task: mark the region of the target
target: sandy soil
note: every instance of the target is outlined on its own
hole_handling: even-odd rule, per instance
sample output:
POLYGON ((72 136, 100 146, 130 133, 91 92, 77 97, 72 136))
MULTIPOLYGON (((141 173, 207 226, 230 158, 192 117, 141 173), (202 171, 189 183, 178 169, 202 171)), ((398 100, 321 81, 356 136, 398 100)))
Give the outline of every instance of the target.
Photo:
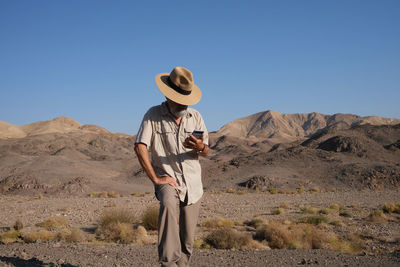
MULTIPOLYGON (((373 209, 384 203, 400 202, 400 195, 398 190, 387 190, 382 192, 360 191, 294 194, 290 195, 286 194, 252 193, 242 194, 219 192, 206 192, 203 199, 199 225, 208 218, 220 216, 236 221, 243 221, 258 217, 268 220, 284 219, 293 220, 302 216, 299 210, 300 205, 304 204, 320 208, 328 207, 332 203, 338 203, 353 213, 351 218, 341 218, 345 225, 336 231, 352 231, 360 233, 368 232, 374 238, 367 240, 362 254, 355 255, 325 250, 285 250, 249 251, 202 249, 195 249, 192 266, 266 266, 270 264, 282 266, 304 265, 341 266, 400 266, 400 247, 399 238, 400 228, 399 217, 394 216, 384 224, 369 223, 364 220, 373 209), (272 215, 271 210, 285 202, 288 207, 282 215, 272 215)), ((86 244, 72 244, 64 242, 57 242, 26 244, 13 243, 0 246, 0 264, 7 266, 157 266, 156 243, 156 232, 149 232, 152 242, 148 245, 86 244)), ((141 197, 101 198, 78 197, 62 198, 52 197, 0 196, 0 209, 1 226, 5 229, 13 225, 16 219, 20 219, 24 224, 24 231, 28 232, 37 228, 36 224, 51 216, 64 216, 72 226, 88 230, 95 228, 100 215, 104 210, 123 206, 136 213, 139 219, 145 209, 158 203, 153 194, 147 194, 141 197)), ((206 234, 208 230, 198 226, 197 239, 206 234)))

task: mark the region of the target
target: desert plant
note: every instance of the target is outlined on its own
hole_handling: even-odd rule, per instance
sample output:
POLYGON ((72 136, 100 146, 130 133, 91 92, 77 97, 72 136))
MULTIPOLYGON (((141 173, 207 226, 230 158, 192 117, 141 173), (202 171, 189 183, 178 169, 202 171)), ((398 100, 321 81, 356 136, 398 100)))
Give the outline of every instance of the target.
POLYGON ((271 222, 267 225, 263 225, 258 228, 256 232, 255 237, 260 240, 266 240, 271 248, 276 248, 280 249, 288 247, 289 242, 291 241, 290 237, 290 233, 286 226, 281 223, 277 222, 271 222))
POLYGON ((284 193, 287 194, 296 194, 297 192, 297 190, 285 190, 284 193))
POLYGON ((305 192, 304 186, 301 186, 296 189, 297 191, 297 193, 302 194, 305 192))
POLYGON ((270 194, 277 194, 278 192, 279 191, 275 188, 269 188, 268 190, 270 194))
POLYGON ((317 225, 323 223, 328 223, 329 221, 327 217, 323 216, 316 215, 318 216, 313 216, 302 218, 299 221, 299 222, 311 224, 317 225))
POLYGON ((108 198, 108 193, 106 192, 101 192, 97 194, 97 197, 102 198, 108 198))
POLYGON ((252 239, 250 235, 245 233, 238 232, 237 230, 230 228, 221 228, 212 232, 205 238, 205 242, 211 246, 215 248, 222 249, 233 249, 231 248, 239 249, 243 249, 247 247, 251 243, 252 239))
POLYGON ((99 222, 99 226, 102 227, 106 227, 110 224, 115 223, 128 223, 132 224, 135 220, 135 216, 128 210, 124 209, 117 208, 104 211, 101 216, 99 222))
POLYGON ((321 214, 327 215, 332 213, 333 211, 334 210, 327 208, 323 208, 325 209, 322 209, 318 212, 321 214))
POLYGON ((265 222, 263 219, 257 218, 253 218, 252 220, 248 221, 247 221, 243 224, 249 225, 247 226, 254 227, 256 229, 262 225, 266 223, 265 222))
POLYGON ((338 211, 342 209, 341 205, 340 205, 336 203, 332 203, 330 206, 330 209, 338 211))
POLYGON ((363 243, 359 236, 354 234, 350 234, 345 237, 332 239, 330 242, 330 248, 334 250, 340 251, 346 253, 352 253, 352 254, 361 252, 363 247, 363 243))
POLYGON ((114 191, 111 191, 107 193, 107 197, 110 198, 116 198, 120 197, 120 195, 114 191))
POLYGON ((5 232, 0 235, 0 243, 4 243, 5 244, 15 242, 20 242, 21 240, 21 234, 18 230, 12 229, 10 230, 5 232))
POLYGON ((386 203, 382 206, 382 210, 386 213, 390 213, 388 214, 395 213, 400 213, 400 203, 386 203))
POLYGON ((120 243, 125 244, 133 243, 135 240, 135 235, 133 227, 134 226, 130 223, 114 222, 110 223, 105 226, 99 227, 96 231, 96 233, 99 239, 104 241, 120 243))
POLYGON ((283 214, 284 211, 283 208, 279 207, 275 207, 272 211, 273 216, 274 215, 278 215, 283 214))
POLYGON ((23 222, 22 224, 21 220, 17 219, 15 223, 14 224, 13 228, 18 231, 23 229, 23 222))
POLYGON ((335 221, 330 221, 332 222, 328 223, 334 226, 343 226, 343 222, 340 220, 333 220, 335 221))
POLYGON ((277 221, 273 221, 266 225, 264 225, 258 229, 257 229, 255 237, 260 240, 266 240, 271 248, 281 249, 286 248, 293 249, 308 248, 312 248, 314 249, 327 247, 328 240, 330 235, 318 229, 312 225, 296 225, 298 224, 290 225, 284 224, 277 221))
POLYGON ((157 230, 158 228, 159 209, 159 207, 157 206, 151 206, 149 207, 148 207, 142 216, 142 223, 144 227, 148 230, 157 230))
POLYGON ((346 210, 343 210, 339 212, 339 215, 343 217, 348 217, 348 218, 352 217, 352 215, 350 211, 346 210))
POLYGON ((145 195, 145 193, 135 192, 131 194, 132 196, 139 197, 144 197, 145 195))
POLYGON ((219 228, 223 227, 226 228, 230 228, 234 226, 235 224, 234 222, 228 219, 221 217, 217 216, 217 217, 210 219, 205 220, 201 225, 202 226, 208 228, 219 228))
POLYGON ((68 242, 81 243, 86 241, 87 239, 87 238, 84 232, 79 228, 73 228, 69 235, 64 239, 68 242))
POLYGON ((65 227, 68 227, 69 223, 65 218, 59 216, 55 216, 47 219, 44 221, 38 224, 38 226, 46 228, 48 230, 54 230, 65 227))
POLYGON ((316 214, 317 212, 317 208, 312 207, 307 205, 300 205, 299 209, 300 207, 300 209, 303 213, 312 214, 316 214))
POLYGON ((376 223, 385 223, 387 222, 387 218, 384 213, 383 210, 377 209, 378 210, 373 210, 369 215, 367 219, 371 222, 376 223))
POLYGON ((310 189, 311 194, 312 193, 316 192, 320 192, 320 188, 318 186, 314 186, 314 187, 310 189))
POLYGON ((28 243, 31 243, 39 241, 50 241, 54 240, 56 236, 55 234, 51 232, 46 230, 41 229, 29 233, 23 236, 24 241, 28 243))

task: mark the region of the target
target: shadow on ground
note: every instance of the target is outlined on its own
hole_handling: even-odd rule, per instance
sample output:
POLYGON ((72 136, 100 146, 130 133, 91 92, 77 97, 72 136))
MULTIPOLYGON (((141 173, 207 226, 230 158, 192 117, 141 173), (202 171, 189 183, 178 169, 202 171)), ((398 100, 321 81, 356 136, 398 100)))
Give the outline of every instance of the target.
POLYGON ((22 267, 51 267, 55 266, 68 267, 77 267, 79 266, 68 264, 62 264, 60 265, 52 263, 45 263, 34 257, 30 259, 25 260, 17 257, 10 257, 0 256, 0 262, 13 265, 13 266, 22 267))

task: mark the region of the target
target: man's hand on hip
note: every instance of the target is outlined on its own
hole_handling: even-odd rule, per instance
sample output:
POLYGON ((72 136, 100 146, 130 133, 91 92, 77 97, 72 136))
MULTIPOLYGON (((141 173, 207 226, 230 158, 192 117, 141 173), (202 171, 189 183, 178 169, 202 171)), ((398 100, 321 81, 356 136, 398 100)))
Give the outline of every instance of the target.
POLYGON ((174 187, 175 189, 178 186, 175 179, 171 177, 167 176, 163 177, 159 177, 152 182, 157 185, 168 184, 174 187))

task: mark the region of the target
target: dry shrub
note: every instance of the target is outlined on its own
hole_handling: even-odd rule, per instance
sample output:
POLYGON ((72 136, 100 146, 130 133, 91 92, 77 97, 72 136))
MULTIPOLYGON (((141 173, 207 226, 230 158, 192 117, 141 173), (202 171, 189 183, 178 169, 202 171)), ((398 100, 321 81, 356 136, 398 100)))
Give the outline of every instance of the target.
POLYGON ((23 224, 18 218, 14 224, 13 228, 18 231, 23 229, 23 224))
POLYGON ((344 211, 340 211, 339 214, 340 216, 344 217, 351 218, 352 216, 351 212, 347 210, 342 210, 344 211))
POLYGON ((55 234, 51 232, 46 230, 41 229, 29 233, 23 236, 24 241, 28 243, 31 243, 39 241, 50 241, 54 240, 56 236, 55 234))
POLYGON ((99 227, 96 231, 96 233, 100 240, 125 244, 133 243, 135 240, 133 225, 130 223, 128 223, 112 222, 103 227, 99 227))
POLYGON ((310 188, 310 192, 314 193, 315 192, 320 192, 320 188, 318 186, 314 186, 311 190, 310 188))
POLYGON ((387 222, 387 218, 384 213, 383 210, 378 209, 371 212, 367 219, 368 219, 368 221, 375 223, 385 223, 387 222))
POLYGON ((6 244, 9 243, 18 242, 22 241, 21 238, 21 234, 18 230, 12 229, 8 231, 1 234, 0 239, 0 243, 6 244))
POLYGON ((338 211, 342 209, 342 206, 336 203, 332 203, 330 206, 330 209, 338 211))
POLYGON ((360 237, 356 235, 352 234, 351 234, 344 238, 335 238, 330 241, 330 248, 334 250, 346 253, 351 253, 353 254, 362 252, 363 247, 363 243, 360 237))
POLYGON ((257 229, 255 237, 260 240, 266 240, 271 248, 282 249, 286 248, 289 249, 313 249, 324 248, 328 247, 329 239, 329 234, 311 225, 296 224, 292 225, 286 225, 282 223, 277 221, 272 221, 268 225, 264 225, 258 229, 257 229))
POLYGON ((144 197, 145 195, 145 193, 137 192, 135 192, 131 194, 132 196, 137 197, 144 197))
POLYGON ((201 225, 202 226, 208 228, 230 228, 234 226, 235 224, 234 222, 228 219, 221 217, 217 216, 216 218, 210 219, 205 220, 201 225))
POLYGON ((128 244, 132 243, 143 244, 147 243, 147 232, 145 228, 140 225, 137 230, 133 229, 133 224, 129 223, 124 223, 114 222, 107 225, 107 227, 99 227, 96 231, 97 236, 101 240, 109 242, 114 242, 124 244, 128 244))
POLYGON ((118 198, 121 196, 119 194, 114 191, 111 191, 107 193, 108 198, 118 198))
POLYGON ((215 248, 222 249, 233 249, 231 248, 240 249, 244 249, 248 247, 252 240, 251 236, 249 234, 238 232, 237 230, 230 228, 221 228, 212 232, 205 238, 205 242, 211 246, 215 248))
POLYGON ((343 226, 343 222, 340 220, 333 220, 335 221, 330 221, 332 222, 328 223, 334 226, 343 226))
POLYGON ((323 208, 325 209, 322 209, 318 212, 321 214, 325 214, 326 215, 331 214, 334 210, 327 208, 323 208))
POLYGON ((395 213, 400 213, 400 203, 385 203, 382 208, 382 210, 386 213, 390 213, 388 214, 395 213))
POLYGON ((269 188, 268 190, 270 194, 277 194, 278 192, 279 191, 275 188, 269 188))
POLYGON ((148 207, 142 216, 142 223, 144 227, 148 230, 157 230, 158 228, 159 209, 159 207, 157 206, 150 206, 152 207, 148 207))
POLYGON ((278 215, 283 214, 284 211, 283 208, 279 207, 275 207, 272 211, 273 216, 274 215, 278 215))
POLYGON ((125 243, 123 244, 132 243, 137 241, 137 235, 133 228, 133 224, 135 220, 135 216, 128 210, 124 209, 113 209, 107 210, 100 216, 99 225, 96 231, 96 234, 99 239, 110 242, 125 243))
POLYGON ((115 223, 130 223, 132 224, 135 220, 135 216, 128 210, 115 208, 117 209, 112 209, 104 211, 102 214, 100 218, 99 225, 101 227, 106 227, 110 224, 115 223))
POLYGON ((303 194, 305 191, 304 186, 300 186, 300 187, 296 189, 299 194, 303 194))
POLYGON ((261 226, 257 229, 255 237, 260 240, 266 240, 271 248, 279 248, 277 249, 287 248, 290 241, 290 233, 286 226, 279 222, 271 222, 267 225, 263 225, 261 226))
POLYGON ((147 230, 142 226, 138 226, 138 227, 135 231, 136 243, 145 244, 147 244, 149 242, 148 233, 147 235, 147 230))
POLYGON ((328 223, 329 221, 327 217, 323 216, 311 216, 309 217, 305 217, 300 219, 299 222, 304 223, 318 225, 322 223, 328 223))
POLYGON ((62 217, 56 216, 57 217, 53 217, 49 218, 42 222, 38 224, 38 226, 46 228, 48 230, 55 230, 61 228, 68 227, 69 223, 66 219, 62 217))
POLYGON ((108 198, 108 193, 106 192, 101 192, 97 194, 97 197, 102 198, 108 198))
POLYGON ((258 218, 254 218, 250 221, 246 221, 244 224, 250 226, 250 227, 254 227, 256 229, 262 225, 266 223, 265 222, 263 219, 258 218))
POLYGON ((283 192, 286 194, 296 194, 297 192, 297 190, 287 190, 283 192))
POLYGON ((102 192, 91 192, 90 195, 91 198, 97 197, 98 198, 119 198, 120 196, 121 195, 115 192, 116 191, 112 191, 108 192, 104 191, 102 192))
POLYGON ((70 231, 71 230, 66 230, 62 231, 57 234, 57 239, 68 241, 66 242, 81 243, 87 241, 87 237, 85 233, 79 228, 74 228, 70 231))
POLYGON ((312 214, 316 214, 317 212, 317 208, 312 207, 307 205, 300 205, 300 209, 303 213, 312 214))

